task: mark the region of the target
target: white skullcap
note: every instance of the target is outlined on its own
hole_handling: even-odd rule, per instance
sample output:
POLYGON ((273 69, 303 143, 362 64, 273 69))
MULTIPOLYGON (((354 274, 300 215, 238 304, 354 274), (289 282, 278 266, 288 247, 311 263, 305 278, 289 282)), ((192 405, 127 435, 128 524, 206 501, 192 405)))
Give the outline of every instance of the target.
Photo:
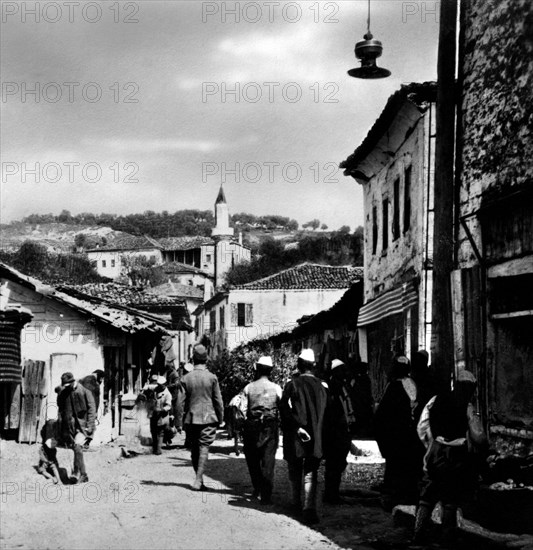
POLYGON ((303 349, 299 356, 300 360, 301 359, 308 362, 313 363, 315 362, 315 357, 314 353, 312 349, 303 349))
POLYGON ((331 364, 331 368, 332 370, 339 366, 344 365, 344 362, 338 359, 334 359, 331 364))

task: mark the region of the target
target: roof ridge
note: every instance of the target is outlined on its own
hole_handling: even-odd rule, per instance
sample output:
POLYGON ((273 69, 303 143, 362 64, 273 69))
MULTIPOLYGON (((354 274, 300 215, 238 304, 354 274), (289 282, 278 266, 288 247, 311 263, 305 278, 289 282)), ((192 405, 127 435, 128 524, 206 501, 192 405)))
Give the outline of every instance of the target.
POLYGON ((288 268, 257 280, 246 283, 240 285, 236 285, 231 288, 238 289, 253 289, 256 287, 267 284, 276 278, 282 281, 285 274, 292 272, 294 273, 301 272, 303 268, 317 268, 330 271, 334 271, 339 272, 340 270, 352 272, 362 269, 360 267, 348 265, 336 266, 332 265, 308 262, 304 262, 288 268))

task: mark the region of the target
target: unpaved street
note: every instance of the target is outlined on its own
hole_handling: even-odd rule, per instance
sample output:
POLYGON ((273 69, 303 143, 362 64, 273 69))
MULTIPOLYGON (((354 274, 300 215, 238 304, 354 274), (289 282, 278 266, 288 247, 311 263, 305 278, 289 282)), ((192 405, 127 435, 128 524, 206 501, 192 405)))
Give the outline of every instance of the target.
MULTIPOLYGON (((317 549, 386 547, 406 540, 406 532, 392 527, 391 517, 376 506, 375 500, 359 490, 352 481, 343 487, 360 496, 349 506, 325 506, 319 510, 322 520, 317 527, 309 528, 301 524, 289 511, 289 489, 285 465, 282 460, 277 460, 274 505, 264 506, 250 498, 250 483, 243 455, 236 457, 226 439, 218 439, 212 447, 206 481, 210 491, 198 493, 190 491, 193 474, 188 452, 182 448, 183 437, 177 436, 173 448, 158 456, 147 454, 122 460, 119 446, 109 446, 86 454, 90 483, 82 485, 55 486, 36 473, 32 466, 37 463, 37 447, 2 441, 1 498, 1 548, 80 548, 138 549, 151 548, 215 549, 250 548, 306 548, 317 549)), ((70 472, 72 452, 60 448, 58 455, 60 465, 70 472)), ((353 469, 348 478, 354 480, 359 473, 353 469)))

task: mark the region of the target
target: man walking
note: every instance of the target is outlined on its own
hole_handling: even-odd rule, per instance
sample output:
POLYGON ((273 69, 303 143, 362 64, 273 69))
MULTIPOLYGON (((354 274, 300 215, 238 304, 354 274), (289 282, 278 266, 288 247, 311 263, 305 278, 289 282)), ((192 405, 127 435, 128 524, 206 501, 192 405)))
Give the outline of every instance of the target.
POLYGON ((246 419, 243 436, 244 440, 244 451, 250 475, 254 489, 254 496, 260 496, 262 504, 270 504, 273 488, 275 456, 279 440, 279 420, 278 407, 282 394, 281 387, 269 380, 273 365, 271 357, 263 356, 258 361, 255 367, 256 373, 256 380, 245 387, 243 393, 246 410, 246 419))
POLYGON ((339 493, 342 475, 347 465, 347 456, 350 450, 351 443, 350 426, 355 424, 356 419, 348 381, 348 368, 340 359, 333 359, 331 366, 331 375, 329 381, 330 400, 326 415, 324 440, 325 444, 325 485, 324 502, 331 504, 339 504, 343 503, 339 493))
POLYGON ((193 350, 193 359, 194 369, 183 378, 182 382, 186 395, 184 424, 191 447, 191 458, 196 477, 191 489, 198 491, 203 488, 203 476, 208 458, 209 447, 215 440, 217 426, 223 422, 224 407, 217 377, 206 369, 207 351, 203 345, 197 344, 193 350))
POLYGON ((83 483, 88 481, 84 460, 82 447, 85 443, 87 438, 91 437, 94 431, 96 412, 93 394, 74 379, 72 372, 65 372, 61 377, 61 389, 57 399, 63 441, 74 450, 74 462, 73 475, 77 482, 83 483))
POLYGON ((323 453, 322 436, 324 416, 328 397, 326 389, 323 384, 313 373, 315 362, 314 352, 310 349, 304 349, 299 356, 297 365, 300 375, 293 378, 284 389, 280 405, 284 438, 284 457, 288 464, 288 468, 293 494, 293 504, 296 510, 301 510, 301 504, 302 474, 304 478, 304 495, 303 518, 306 523, 313 524, 319 521, 316 511, 317 476, 320 463, 323 453))

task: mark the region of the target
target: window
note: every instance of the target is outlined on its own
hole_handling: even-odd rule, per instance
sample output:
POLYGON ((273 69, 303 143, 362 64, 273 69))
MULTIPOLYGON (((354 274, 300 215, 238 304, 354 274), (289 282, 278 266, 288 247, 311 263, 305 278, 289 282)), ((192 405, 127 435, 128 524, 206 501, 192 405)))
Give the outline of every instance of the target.
POLYGON ((389 213, 389 203, 388 199, 384 199, 382 203, 382 214, 383 218, 382 229, 382 249, 384 253, 387 250, 388 246, 388 235, 389 213))
POLYGON ((115 266, 115 261, 113 258, 111 261, 111 267, 114 268, 115 266))
POLYGON ((222 330, 225 326, 225 310, 224 306, 221 306, 219 310, 219 325, 222 330))
POLYGON ((214 310, 212 311, 211 311, 209 315, 210 327, 210 332, 212 333, 216 332, 216 311, 214 310))
POLYGON ((211 263, 212 261, 212 256, 211 254, 207 254, 206 257, 206 261, 207 263, 211 263))
POLYGON ((106 260, 102 260, 102 267, 105 268, 106 268, 106 260))
POLYGON ((252 326, 253 322, 253 304, 240 303, 236 304, 231 304, 231 320, 232 326, 252 326))
POLYGON ((400 233, 400 180, 398 177, 394 182, 393 210, 393 223, 392 232, 393 240, 399 239, 400 233))
POLYGON ((372 253, 375 254, 377 250, 378 236, 378 227, 377 210, 376 206, 373 206, 372 211, 372 253))
POLYGON ((410 166, 405 169, 404 184, 404 204, 403 229, 404 233, 410 229, 411 215, 411 189, 412 167, 410 166))

